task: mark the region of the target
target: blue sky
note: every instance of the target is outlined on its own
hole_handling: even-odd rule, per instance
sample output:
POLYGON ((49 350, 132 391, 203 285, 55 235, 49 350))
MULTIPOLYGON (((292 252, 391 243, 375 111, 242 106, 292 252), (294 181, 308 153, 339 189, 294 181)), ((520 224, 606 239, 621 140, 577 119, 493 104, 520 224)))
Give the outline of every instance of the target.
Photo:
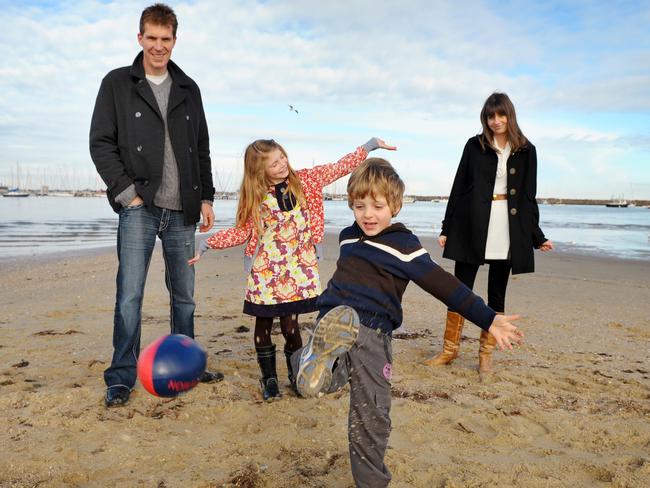
MULTIPOLYGON (((650 35, 650 2, 556 2, 352 1, 340 2, 302 1, 199 1, 171 3, 179 18, 178 41, 172 57, 200 85, 206 107, 217 188, 233 191, 240 183, 243 148, 253 139, 273 137, 284 145, 295 168, 336 160, 375 134, 398 146, 399 152, 387 154, 405 180, 408 194, 447 195, 465 141, 481 129, 478 117, 483 101, 493 91, 506 91, 514 101, 522 130, 538 148, 538 197, 629 198, 650 199, 650 35), (295 105, 300 113, 289 112, 287 104, 295 105)), ((101 187, 88 153, 88 126, 100 80, 112 68, 130 64, 139 50, 136 37, 140 13, 150 2, 98 1, 0 2, 4 18, 0 49, 0 183, 13 184, 18 169, 24 186, 101 187)))

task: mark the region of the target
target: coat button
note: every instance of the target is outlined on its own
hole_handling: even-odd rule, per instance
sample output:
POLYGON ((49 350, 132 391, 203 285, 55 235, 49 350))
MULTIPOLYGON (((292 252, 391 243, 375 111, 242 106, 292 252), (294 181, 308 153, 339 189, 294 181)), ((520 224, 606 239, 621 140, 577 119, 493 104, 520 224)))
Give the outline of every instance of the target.
POLYGON ((510 168, 509 172, 512 176, 513 175, 516 173, 516 169, 514 168, 510 168))
POLYGON ((142 145, 138 145, 136 148, 137 151, 140 152, 141 152, 143 148, 142 145))
POLYGON ((511 194, 509 195, 516 195, 516 190, 517 189, 514 188, 510 189, 509 193, 511 194))
POLYGON ((136 118, 140 118, 142 114, 140 113, 142 112, 137 111, 139 112, 135 112, 135 116, 136 118))
POLYGON ((515 215, 517 214, 517 210, 516 208, 512 208, 511 210, 510 208, 510 214, 514 216, 515 215))
POLYGON ((189 152, 192 153, 192 149, 193 148, 189 147, 189 152))
POLYGON ((194 185, 193 188, 193 190, 196 190, 194 191, 198 190, 198 186, 196 185, 194 185))
POLYGON ((148 186, 149 184, 149 180, 145 180, 143 183, 144 186, 148 186))
POLYGON ((190 118, 189 115, 186 115, 186 120, 188 120, 189 122, 190 118))

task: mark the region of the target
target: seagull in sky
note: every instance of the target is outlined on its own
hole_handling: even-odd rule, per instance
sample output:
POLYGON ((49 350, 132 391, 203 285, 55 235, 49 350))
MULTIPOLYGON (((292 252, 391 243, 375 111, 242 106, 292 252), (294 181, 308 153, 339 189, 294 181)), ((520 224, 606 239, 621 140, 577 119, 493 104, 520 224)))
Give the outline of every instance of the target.
POLYGON ((295 109, 293 105, 289 104, 288 106, 290 111, 292 111, 296 113, 297 114, 299 113, 297 109, 296 108, 295 109))

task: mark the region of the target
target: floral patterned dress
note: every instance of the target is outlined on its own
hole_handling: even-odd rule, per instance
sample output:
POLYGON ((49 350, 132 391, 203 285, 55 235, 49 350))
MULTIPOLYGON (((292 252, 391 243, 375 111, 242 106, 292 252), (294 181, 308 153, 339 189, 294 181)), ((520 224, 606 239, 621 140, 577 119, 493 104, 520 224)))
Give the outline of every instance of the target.
MULTIPOLYGON (((261 214, 263 231, 261 237, 257 232, 257 227, 250 218, 244 225, 220 230, 205 241, 210 249, 224 249, 247 243, 244 253, 245 263, 252 258, 253 267, 248 276, 244 304, 244 313, 261 317, 276 317, 316 311, 316 300, 321 292, 315 246, 322 243, 324 231, 323 187, 350 173, 366 159, 368 152, 361 145, 353 152, 345 155, 337 162, 296 171, 306 200, 306 205, 285 206, 283 198, 277 199, 278 191, 275 187, 270 189, 262 204, 261 214)), ((251 269, 247 263, 246 270, 251 269)))
POLYGON ((309 211, 298 204, 287 210, 282 209, 280 203, 282 188, 279 186, 270 190, 262 203, 261 216, 263 223, 263 232, 260 237, 258 251, 253 262, 253 266, 247 281, 244 308, 244 313, 261 317, 283 316, 311 312, 316 310, 316 300, 321 291, 317 259, 309 223, 309 211))

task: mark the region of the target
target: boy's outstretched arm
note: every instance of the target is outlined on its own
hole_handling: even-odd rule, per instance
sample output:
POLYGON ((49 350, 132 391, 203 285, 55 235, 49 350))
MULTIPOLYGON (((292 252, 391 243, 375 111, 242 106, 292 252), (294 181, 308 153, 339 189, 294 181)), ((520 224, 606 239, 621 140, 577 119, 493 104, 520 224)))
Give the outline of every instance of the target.
MULTIPOLYGON (((522 344, 523 334, 512 322, 520 317, 516 315, 500 315, 486 305, 482 298, 474 293, 454 276, 446 271, 433 261, 427 251, 423 252, 416 258, 404 264, 402 269, 407 272, 408 278, 456 312, 494 336, 500 349, 512 349, 512 343, 522 344)), ((418 248, 423 249, 417 237, 412 234, 409 251, 413 252, 418 248)))
POLYGON ((523 344, 524 333, 511 322, 519 319, 520 315, 496 315, 488 331, 491 334, 495 337, 497 344, 500 350, 513 349, 512 344, 513 342, 519 345, 523 344))

